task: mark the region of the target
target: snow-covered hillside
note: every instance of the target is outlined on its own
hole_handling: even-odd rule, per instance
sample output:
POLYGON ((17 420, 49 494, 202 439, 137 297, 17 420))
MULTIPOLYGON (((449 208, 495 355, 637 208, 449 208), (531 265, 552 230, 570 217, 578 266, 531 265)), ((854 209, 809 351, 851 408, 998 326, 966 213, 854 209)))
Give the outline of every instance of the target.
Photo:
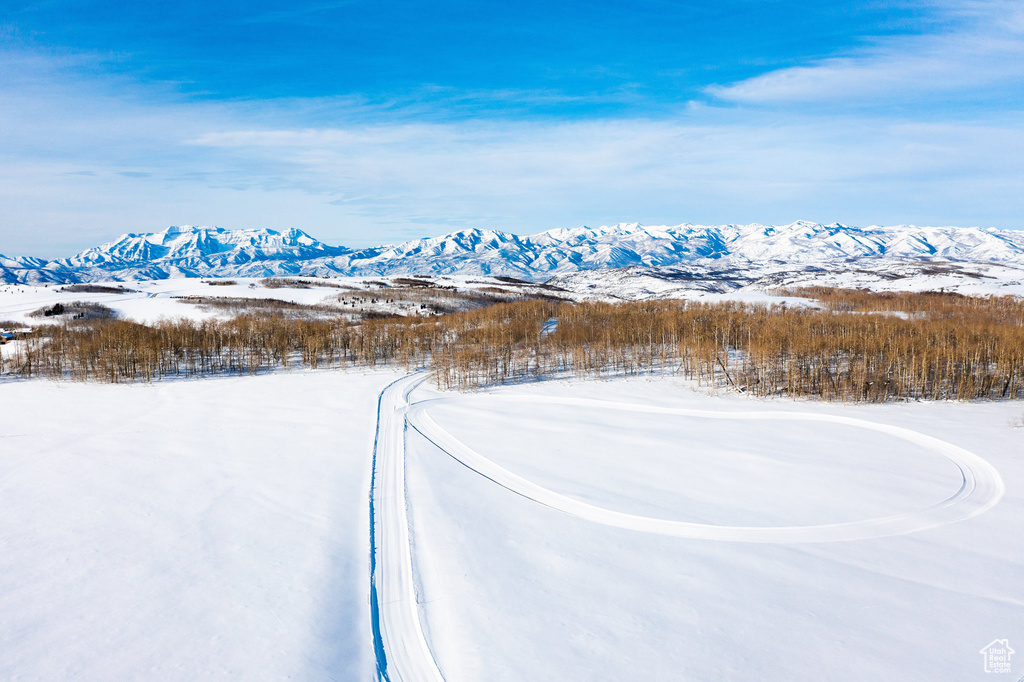
POLYGON ((988 679, 978 650, 996 638, 1024 641, 1018 584, 1024 565, 1024 473, 1017 401, 919 402, 879 405, 760 400, 732 393, 717 396, 677 378, 526 383, 468 393, 443 392, 392 371, 305 371, 293 370, 207 381, 163 381, 125 385, 38 381, 7 381, 0 422, 0 680, 347 680, 390 679, 443 679, 451 682, 677 680, 922 680, 950 682, 988 679), (842 536, 849 528, 875 530, 895 519, 913 522, 898 532, 842 536), (992 508, 971 507, 973 501, 993 500, 993 468, 1005 485, 1005 498, 992 508), (702 538, 651 531, 666 524, 715 531, 702 538), (397 645, 421 636, 423 658, 409 659, 397 645), (602 522, 620 515, 643 517, 637 529, 602 522), (758 541, 727 539, 738 527, 758 541), (815 534, 815 540, 777 536, 792 531, 815 534))
POLYGON ((747 225, 704 226, 687 224, 655 227, 633 223, 597 228, 558 229, 529 236, 476 229, 396 244, 358 250, 327 245, 299 230, 226 230, 219 228, 182 226, 151 234, 126 234, 115 241, 69 258, 48 261, 37 258, 0 256, 0 279, 9 283, 61 283, 199 276, 258 277, 275 275, 362 276, 417 274, 444 275, 450 274, 512 276, 535 281, 587 270, 680 265, 730 267, 756 273, 769 266, 829 264, 854 261, 870 270, 903 262, 946 261, 1024 266, 1024 233, 990 228, 926 227, 904 226, 857 228, 838 224, 826 225, 802 221, 783 226, 747 225))
POLYGON ((812 263, 768 262, 744 266, 724 260, 656 267, 636 267, 582 271, 553 277, 545 284, 561 291, 563 295, 595 300, 639 300, 665 298, 702 298, 721 295, 731 298, 751 293, 809 286, 869 289, 875 291, 947 291, 970 295, 1007 295, 1024 296, 1024 265, 1008 263, 982 263, 947 261, 909 261, 875 257, 871 258, 812 263))
POLYGON ((978 651, 996 636, 1021 639, 1020 605, 1004 586, 1021 567, 1021 543, 1004 531, 1020 513, 1019 431, 1007 423, 1020 407, 993 403, 927 403, 861 406, 758 401, 734 395, 710 397, 665 380, 525 383, 473 394, 412 393, 424 412, 410 414, 406 478, 417 581, 415 592, 431 654, 447 680, 865 680, 969 680, 986 678, 978 651), (1006 481, 1006 499, 973 518, 894 536, 803 543, 770 539, 784 528, 849 530, 869 519, 921 514, 955 495, 963 482, 960 469, 937 451, 873 429, 896 426, 961 447, 982 456, 1006 481), (762 535, 756 541, 668 538, 647 525, 607 524, 615 518, 666 525, 678 520, 704 524, 717 535, 731 526, 762 535), (927 641, 929 656, 906 655, 927 641), (853 417, 858 425, 831 422, 853 417), (425 430, 425 416, 439 428, 425 430), (682 416, 691 407, 702 416, 682 416), (599 506, 604 523, 591 513, 599 506))

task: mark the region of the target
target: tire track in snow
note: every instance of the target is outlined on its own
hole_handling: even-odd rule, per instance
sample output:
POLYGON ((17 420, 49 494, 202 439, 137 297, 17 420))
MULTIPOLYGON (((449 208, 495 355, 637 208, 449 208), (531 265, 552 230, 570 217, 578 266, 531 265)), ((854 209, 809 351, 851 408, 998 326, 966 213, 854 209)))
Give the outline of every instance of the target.
POLYGON ((459 399, 444 398, 415 403, 408 411, 408 420, 415 430, 463 465, 509 490, 548 507, 594 522, 625 529, 693 539, 766 543, 798 543, 844 541, 905 534, 946 525, 982 514, 1000 501, 1005 491, 1003 481, 994 467, 977 455, 939 439, 905 428, 849 417, 811 413, 762 411, 740 412, 719 412, 682 408, 671 408, 595 400, 523 395, 519 396, 486 396, 494 400, 568 405, 591 408, 717 419, 810 421, 842 424, 884 433, 921 446, 947 458, 959 468, 962 478, 960 489, 950 497, 925 509, 886 517, 825 525, 769 527, 721 526, 645 517, 598 507, 540 486, 509 471, 470 448, 437 424, 428 413, 430 406, 459 399))
POLYGON ((370 609, 378 680, 389 682, 443 682, 443 677, 427 645, 420 622, 413 572, 405 483, 406 435, 408 424, 452 458, 484 477, 528 499, 579 518, 619 528, 685 538, 739 542, 780 543, 828 542, 900 535, 945 525, 980 515, 1001 501, 1005 486, 997 471, 981 457, 947 442, 908 429, 850 417, 798 412, 720 412, 546 396, 487 396, 496 400, 569 405, 581 407, 716 419, 815 421, 842 424, 880 432, 920 445, 951 460, 961 472, 961 486, 954 495, 923 510, 865 521, 809 526, 769 527, 720 526, 667 520, 628 514, 592 505, 547 489, 507 470, 462 443, 436 423, 427 412, 430 407, 457 399, 433 399, 409 405, 409 394, 426 377, 422 373, 394 381, 380 395, 373 453, 370 497, 370 609))
POLYGON ((405 457, 406 417, 409 393, 425 378, 425 374, 415 374, 395 381, 383 390, 378 401, 378 418, 374 444, 369 502, 370 526, 370 610, 378 681, 391 682, 443 682, 443 678, 428 647, 420 624, 413 572, 406 499, 405 476, 405 457))

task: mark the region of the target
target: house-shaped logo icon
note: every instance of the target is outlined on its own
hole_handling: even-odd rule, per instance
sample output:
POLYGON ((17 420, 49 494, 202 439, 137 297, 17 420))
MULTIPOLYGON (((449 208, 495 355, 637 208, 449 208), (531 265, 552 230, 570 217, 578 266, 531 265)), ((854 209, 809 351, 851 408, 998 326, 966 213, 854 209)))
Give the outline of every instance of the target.
POLYGON ((980 651, 984 658, 984 669, 986 673, 1011 673, 1011 656, 1016 652, 1010 648, 1007 639, 998 639, 993 641, 980 651))

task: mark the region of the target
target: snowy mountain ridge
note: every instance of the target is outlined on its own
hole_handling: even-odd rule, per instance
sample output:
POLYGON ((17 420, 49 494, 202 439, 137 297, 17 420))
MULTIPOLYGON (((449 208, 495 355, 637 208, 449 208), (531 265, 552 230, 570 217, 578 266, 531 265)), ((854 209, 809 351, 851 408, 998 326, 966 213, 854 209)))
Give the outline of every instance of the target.
POLYGON ((414 274, 437 275, 451 274, 509 276, 536 281, 583 271, 613 268, 664 266, 760 268, 770 265, 803 265, 856 262, 868 267, 899 262, 942 261, 1024 265, 1024 232, 992 228, 960 227, 873 226, 865 228, 800 221, 788 225, 652 226, 629 223, 598 227, 562 228, 527 236, 475 228, 440 236, 363 249, 326 245, 297 228, 281 231, 266 229, 228 230, 215 227, 177 226, 155 233, 123 235, 116 240, 68 258, 52 260, 0 256, 0 280, 9 283, 63 283, 179 277, 259 277, 280 275, 365 276, 414 274))

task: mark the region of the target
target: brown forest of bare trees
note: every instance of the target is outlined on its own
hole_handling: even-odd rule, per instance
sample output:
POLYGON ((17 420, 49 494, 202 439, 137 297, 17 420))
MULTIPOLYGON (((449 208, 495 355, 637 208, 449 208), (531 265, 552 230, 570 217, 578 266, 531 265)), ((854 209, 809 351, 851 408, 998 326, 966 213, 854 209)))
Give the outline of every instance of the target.
POLYGON ((999 399, 1024 397, 1024 302, 1012 297, 971 298, 952 294, 881 294, 849 290, 805 289, 788 293, 821 301, 821 307, 668 301, 574 304, 542 300, 507 302, 441 316, 353 320, 246 313, 229 320, 162 322, 152 326, 116 319, 79 320, 37 327, 0 366, 4 375, 118 382, 225 373, 252 373, 282 367, 398 366, 430 368, 439 387, 462 389, 549 376, 596 377, 660 372, 693 379, 704 385, 729 388, 760 396, 818 397, 829 400, 882 401, 893 399, 999 399))

